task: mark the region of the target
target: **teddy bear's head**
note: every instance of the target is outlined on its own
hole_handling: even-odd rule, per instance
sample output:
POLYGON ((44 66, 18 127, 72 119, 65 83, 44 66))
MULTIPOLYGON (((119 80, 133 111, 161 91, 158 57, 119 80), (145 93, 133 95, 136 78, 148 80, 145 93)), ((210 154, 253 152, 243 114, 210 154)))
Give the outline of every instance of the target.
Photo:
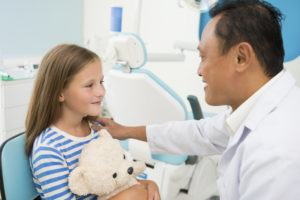
POLYGON ((117 189, 125 186, 134 180, 136 176, 145 170, 145 163, 138 161, 134 161, 129 155, 121 146, 118 140, 113 139, 106 130, 101 130, 99 138, 92 141, 83 148, 78 165, 71 173, 69 179, 69 186, 73 193, 78 194, 78 195, 95 194, 99 196, 110 194, 117 189))

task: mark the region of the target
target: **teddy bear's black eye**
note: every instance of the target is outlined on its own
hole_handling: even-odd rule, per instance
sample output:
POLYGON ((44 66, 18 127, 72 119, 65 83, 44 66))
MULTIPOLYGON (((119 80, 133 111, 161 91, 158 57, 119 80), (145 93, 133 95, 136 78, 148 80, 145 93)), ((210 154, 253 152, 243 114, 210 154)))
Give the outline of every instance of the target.
POLYGON ((123 159, 126 159, 126 157, 124 153, 123 155, 123 159))
POLYGON ((117 177, 117 173, 115 173, 112 175, 114 179, 115 178, 117 177))

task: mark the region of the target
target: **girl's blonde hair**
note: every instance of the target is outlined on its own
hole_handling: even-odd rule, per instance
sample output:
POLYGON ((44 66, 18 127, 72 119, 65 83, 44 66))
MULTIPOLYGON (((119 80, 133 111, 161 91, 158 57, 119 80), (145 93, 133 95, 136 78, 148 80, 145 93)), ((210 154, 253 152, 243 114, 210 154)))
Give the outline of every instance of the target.
POLYGON ((27 155, 30 155, 32 150, 35 139, 48 127, 56 121, 60 115, 61 111, 61 105, 59 101, 59 97, 62 91, 70 82, 74 76, 88 64, 97 60, 100 60, 96 54, 82 47, 71 44, 63 44, 55 47, 46 54, 41 63, 36 79, 25 122, 26 136, 26 144, 25 148, 27 155))

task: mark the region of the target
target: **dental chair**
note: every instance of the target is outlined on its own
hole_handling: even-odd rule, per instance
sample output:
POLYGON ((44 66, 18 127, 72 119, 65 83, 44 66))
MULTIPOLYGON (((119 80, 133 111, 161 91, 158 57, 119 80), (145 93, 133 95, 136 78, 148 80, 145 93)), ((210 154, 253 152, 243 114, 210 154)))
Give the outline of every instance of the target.
MULTIPOLYGON (((110 41, 111 50, 115 51, 115 64, 111 70, 105 76, 105 82, 106 92, 105 103, 112 118, 117 122, 125 125, 132 126, 144 125, 161 123, 169 121, 177 121, 191 119, 201 119, 203 115, 196 96, 188 96, 188 100, 191 105, 193 114, 189 114, 183 100, 165 83, 149 70, 143 68, 147 60, 147 53, 143 41, 136 35, 123 33, 113 37, 110 41)), ((194 171, 197 160, 195 156, 179 155, 151 154, 148 144, 146 142, 130 139, 127 141, 123 142, 123 147, 129 151, 134 158, 145 161, 148 166, 143 178, 153 180, 158 184, 161 194, 163 200, 175 200, 177 195, 181 192, 186 193, 188 189, 187 186, 194 171)), ((208 162, 206 168, 212 165, 208 162)))
POLYGON ((1 146, 0 151, 0 175, 1 197, 2 200, 19 200, 23 199, 25 200, 40 199, 38 194, 34 186, 31 173, 30 166, 28 159, 25 153, 25 133, 20 134, 15 136, 11 138, 6 140, 1 146))
MULTIPOLYGON (((182 99, 166 84, 150 71, 146 69, 142 69, 146 62, 147 58, 146 50, 142 41, 139 37, 133 34, 120 34, 119 36, 115 36, 112 42, 118 57, 114 66, 105 77, 106 88, 107 92, 106 97, 106 101, 108 109, 112 117, 119 122, 131 126, 143 125, 161 123, 172 120, 185 120, 191 118, 182 99)), ((178 165, 186 161, 187 156, 183 155, 179 156, 171 155, 155 155, 147 154, 141 157, 150 164, 154 164, 155 160, 161 160, 167 163, 178 165)), ((138 159, 141 155, 135 155, 137 151, 131 150, 136 146, 139 148, 146 143, 134 140, 129 140, 128 144, 122 145, 127 149, 138 159)), ((197 116, 202 116, 200 107, 195 106, 197 99, 193 99, 191 95, 189 100, 193 103, 194 115, 197 116)), ((146 152, 149 153, 148 149, 146 152)))

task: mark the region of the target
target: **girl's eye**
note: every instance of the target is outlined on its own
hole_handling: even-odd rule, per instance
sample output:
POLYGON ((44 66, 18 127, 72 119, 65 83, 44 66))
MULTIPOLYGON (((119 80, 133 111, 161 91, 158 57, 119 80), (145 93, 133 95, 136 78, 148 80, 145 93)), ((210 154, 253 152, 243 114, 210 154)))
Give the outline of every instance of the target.
POLYGON ((123 155, 123 159, 126 159, 126 157, 124 153, 123 155))
POLYGON ((92 87, 94 85, 92 84, 88 84, 90 85, 86 85, 86 87, 92 87))
POLYGON ((100 80, 100 84, 103 84, 104 83, 103 79, 101 82, 100 80))

